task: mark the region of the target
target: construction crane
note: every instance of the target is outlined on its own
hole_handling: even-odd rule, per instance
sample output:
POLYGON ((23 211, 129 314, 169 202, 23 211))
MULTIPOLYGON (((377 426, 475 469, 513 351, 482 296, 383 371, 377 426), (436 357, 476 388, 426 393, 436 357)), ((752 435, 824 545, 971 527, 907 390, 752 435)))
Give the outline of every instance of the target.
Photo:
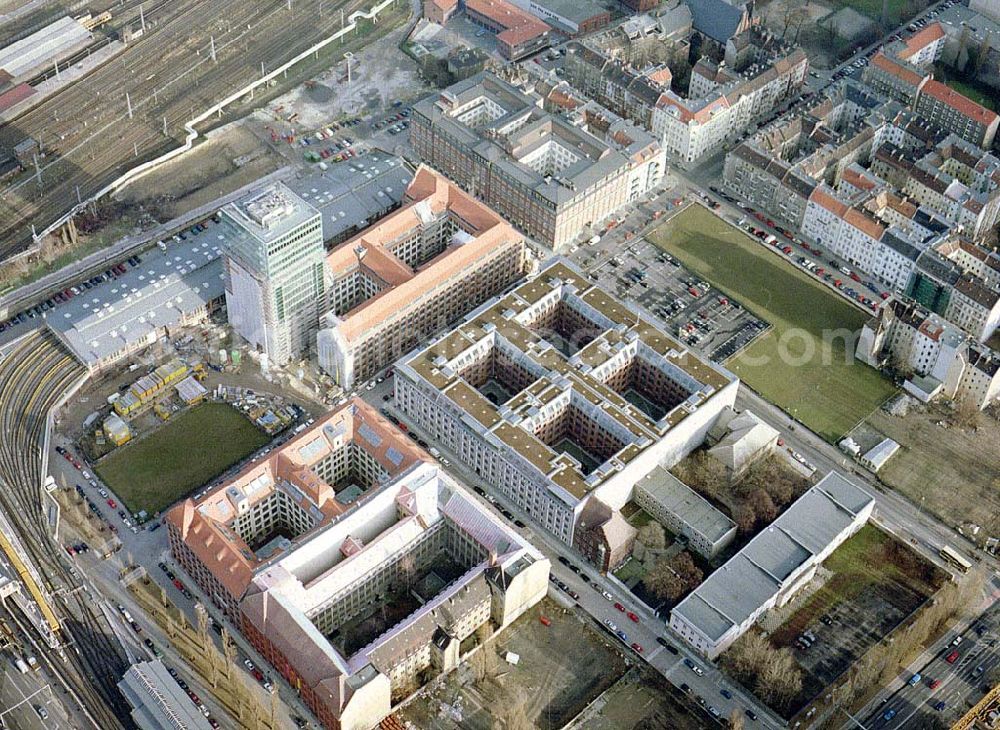
POLYGON ((985 720, 988 712, 992 709, 1000 710, 1000 683, 998 683, 971 709, 951 727, 951 730, 971 730, 979 720, 985 720))

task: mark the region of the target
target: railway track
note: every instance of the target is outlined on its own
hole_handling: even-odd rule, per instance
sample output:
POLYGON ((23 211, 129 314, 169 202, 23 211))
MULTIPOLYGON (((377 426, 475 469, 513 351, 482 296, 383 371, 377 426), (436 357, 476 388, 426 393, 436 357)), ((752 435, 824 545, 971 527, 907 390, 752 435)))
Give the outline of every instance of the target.
POLYGON ((32 135, 50 152, 42 165, 41 186, 30 176, 0 189, 0 259, 26 248, 31 242, 31 224, 40 230, 58 218, 81 198, 87 198, 133 166, 179 145, 183 135, 182 124, 203 109, 260 76, 262 62, 265 69, 276 67, 340 28, 342 15, 372 4, 370 0, 291 0, 291 11, 286 0, 189 0, 164 3, 146 15, 147 32, 119 55, 0 129, 0 147, 32 135), (165 118, 168 136, 163 133, 165 118))
POLYGON ((61 547, 50 538, 43 506, 41 452, 48 415, 66 391, 84 375, 83 369, 49 333, 36 332, 23 339, 0 362, 0 427, 4 436, 0 443, 0 505, 18 533, 29 558, 39 571, 60 623, 68 660, 64 662, 57 651, 46 656, 53 668, 81 699, 102 729, 122 727, 122 720, 130 722, 126 703, 115 687, 127 665, 100 613, 87 602, 79 581, 67 569, 61 547))

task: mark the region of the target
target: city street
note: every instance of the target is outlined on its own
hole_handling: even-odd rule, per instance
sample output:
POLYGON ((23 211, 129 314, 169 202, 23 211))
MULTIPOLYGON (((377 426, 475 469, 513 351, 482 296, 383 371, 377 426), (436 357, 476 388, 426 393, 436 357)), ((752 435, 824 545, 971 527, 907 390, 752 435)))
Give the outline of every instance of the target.
MULTIPOLYGON (((961 633, 948 631, 883 692, 858 715, 868 728, 898 730, 930 720, 932 716, 940 716, 948 723, 954 722, 981 698, 994 669, 1000 666, 1000 649, 997 645, 1000 632, 1000 606, 995 604, 961 633), (948 661, 953 651, 957 656, 952 663, 948 661), (920 674, 919 680, 913 681, 916 672, 920 674)), ((1000 593, 1000 579, 994 578, 990 586, 993 601, 1000 593)))

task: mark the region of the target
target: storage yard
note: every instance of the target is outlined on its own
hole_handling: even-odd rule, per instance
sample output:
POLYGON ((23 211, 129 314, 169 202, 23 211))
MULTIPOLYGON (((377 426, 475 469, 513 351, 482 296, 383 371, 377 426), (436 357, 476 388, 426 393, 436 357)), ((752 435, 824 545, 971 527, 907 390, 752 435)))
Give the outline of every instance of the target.
MULTIPOLYGON (((179 145, 184 135, 182 124, 218 101, 275 68, 339 30, 346 17, 356 10, 368 10, 374 3, 364 0, 330 4, 319 0, 297 0, 289 5, 285 0, 213 2, 206 0, 163 3, 144 12, 147 30, 115 59, 0 128, 0 149, 8 149, 29 136, 39 141, 47 157, 41 161, 41 186, 34 176, 22 175, 0 192, 0 258, 25 249, 32 241, 32 224, 39 232, 60 218, 80 199, 86 199, 138 163, 155 157, 179 145)), ((321 60, 332 63, 354 44, 353 40, 321 53, 321 60)), ((356 42, 367 42, 364 29, 359 29, 356 42)), ((379 30, 389 29, 391 22, 379 23, 379 30)), ((289 85, 298 81, 294 73, 288 76, 289 85)))

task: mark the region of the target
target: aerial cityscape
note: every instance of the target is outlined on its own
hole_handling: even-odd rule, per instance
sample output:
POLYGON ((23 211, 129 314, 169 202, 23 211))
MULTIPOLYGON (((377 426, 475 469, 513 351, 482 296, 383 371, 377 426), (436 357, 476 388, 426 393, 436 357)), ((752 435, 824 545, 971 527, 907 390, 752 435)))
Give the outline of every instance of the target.
POLYGON ((0 0, 0 727, 21 730, 750 730, 1000 730, 1000 0, 0 0))

